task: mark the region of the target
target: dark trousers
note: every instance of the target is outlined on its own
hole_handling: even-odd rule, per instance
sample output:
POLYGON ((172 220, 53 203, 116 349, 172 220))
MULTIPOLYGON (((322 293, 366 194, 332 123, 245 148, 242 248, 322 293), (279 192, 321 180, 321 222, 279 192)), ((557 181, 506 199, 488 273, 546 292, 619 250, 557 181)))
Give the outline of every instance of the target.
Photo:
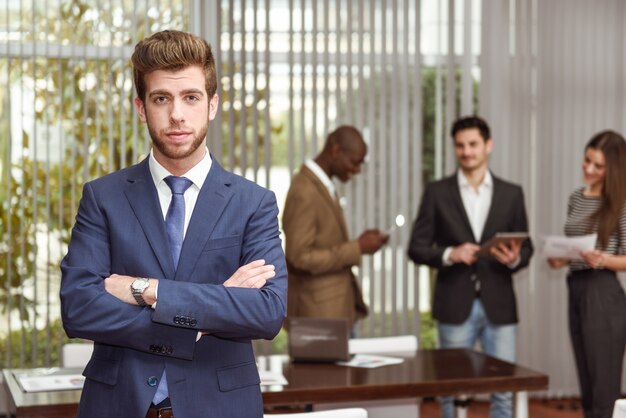
POLYGON ((577 369, 585 418, 611 418, 615 400, 620 397, 622 366, 626 341, 626 297, 614 271, 608 270, 586 270, 571 273, 568 277, 569 301, 569 328, 577 369))

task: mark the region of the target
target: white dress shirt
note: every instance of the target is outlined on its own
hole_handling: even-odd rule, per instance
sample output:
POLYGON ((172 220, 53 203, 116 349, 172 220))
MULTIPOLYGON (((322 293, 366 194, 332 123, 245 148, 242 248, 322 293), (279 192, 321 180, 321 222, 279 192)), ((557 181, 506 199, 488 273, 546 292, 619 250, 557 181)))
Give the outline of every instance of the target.
MULTIPOLYGON (((185 206, 185 213, 184 234, 185 234, 201 188, 211 168, 212 161, 207 148, 206 153, 203 159, 182 176, 192 181, 192 185, 184 192, 185 206)), ((149 161, 149 166, 153 181, 157 190, 163 216, 165 220, 172 196, 171 188, 165 183, 164 179, 172 174, 159 163, 154 157, 153 151, 151 151, 149 161)))
POLYGON ((492 200, 493 192, 493 179, 489 171, 487 171, 482 181, 476 189, 471 186, 464 174, 459 170, 457 173, 457 178, 460 192, 465 210, 470 222, 474 237, 476 242, 480 242, 492 200))
POLYGON ((334 184, 330 178, 322 168, 313 160, 306 160, 305 164, 318 178, 326 188, 333 199, 337 200, 337 196, 336 189, 334 184))
MULTIPOLYGON (((487 171, 482 181, 475 190, 460 169, 457 172, 457 180, 464 208, 469 220, 476 243, 480 241, 491 204, 493 193, 493 178, 490 172, 487 171)), ((443 254, 442 259, 444 265, 450 265, 449 256, 453 247, 447 247, 443 254)))

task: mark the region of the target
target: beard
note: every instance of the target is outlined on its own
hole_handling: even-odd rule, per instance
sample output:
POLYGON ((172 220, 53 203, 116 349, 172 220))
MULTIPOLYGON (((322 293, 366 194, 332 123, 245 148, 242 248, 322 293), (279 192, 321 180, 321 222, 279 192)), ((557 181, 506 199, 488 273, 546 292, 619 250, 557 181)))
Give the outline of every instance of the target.
MULTIPOLYGON (((166 130, 162 130, 159 132, 155 131, 148 121, 147 125, 148 130, 154 146, 164 156, 169 159, 176 160, 185 159, 194 153, 199 147, 203 145, 205 139, 208 131, 208 120, 207 123, 203 126, 199 132, 192 131, 193 140, 191 144, 183 146, 171 144, 166 139, 166 130)), ((167 130, 176 129, 178 127, 171 127, 167 130)))

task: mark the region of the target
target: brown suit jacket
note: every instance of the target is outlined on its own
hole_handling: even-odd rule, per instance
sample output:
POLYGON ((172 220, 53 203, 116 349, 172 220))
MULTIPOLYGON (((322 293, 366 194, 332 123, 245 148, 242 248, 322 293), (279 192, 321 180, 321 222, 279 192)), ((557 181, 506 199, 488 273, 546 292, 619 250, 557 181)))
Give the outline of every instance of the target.
POLYGON ((360 288, 350 268, 361 263, 361 254, 358 241, 349 239, 348 233, 342 209, 323 184, 311 170, 303 165, 300 170, 293 178, 286 200, 283 215, 283 228, 285 233, 286 247, 285 252, 289 276, 288 309, 288 317, 347 317, 351 323, 367 315, 367 307, 364 302, 360 288))

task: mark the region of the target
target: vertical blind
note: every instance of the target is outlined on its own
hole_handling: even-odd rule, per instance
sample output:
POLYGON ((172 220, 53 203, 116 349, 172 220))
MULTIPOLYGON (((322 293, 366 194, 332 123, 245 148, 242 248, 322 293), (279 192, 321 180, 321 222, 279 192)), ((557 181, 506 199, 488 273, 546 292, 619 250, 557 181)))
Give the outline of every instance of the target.
POLYGON ((390 228, 399 214, 407 220, 407 225, 392 236, 390 246, 373 256, 365 258, 357 273, 373 313, 362 325, 363 334, 386 335, 418 332, 416 269, 405 258, 405 244, 408 239, 409 223, 419 199, 422 171, 422 142, 420 68, 420 4, 408 1, 314 1, 298 0, 234 1, 230 0, 204 9, 205 19, 215 12, 222 16, 221 32, 215 33, 204 27, 192 28, 196 33, 203 34, 218 47, 223 64, 221 77, 223 120, 220 130, 224 137, 223 159, 229 168, 264 184, 274 190, 282 208, 292 175, 306 159, 312 158, 321 150, 327 133, 342 124, 352 124, 364 133, 370 151, 363 173, 340 189, 349 227, 355 237, 366 228, 390 228), (263 149, 263 158, 257 155, 263 149))
MULTIPOLYGON (((546 372, 551 376, 548 396, 574 396, 579 393, 567 322, 567 305, 566 270, 551 271, 540 251, 541 236, 552 234, 562 234, 568 196, 574 189, 583 185, 581 168, 584 146, 593 134, 605 129, 626 133, 625 67, 626 53, 623 40, 625 35, 626 3, 619 0, 601 0, 594 2, 582 0, 560 0, 548 2, 533 0, 519 0, 504 2, 497 0, 483 0, 483 50, 481 57, 483 78, 480 94, 480 108, 493 125, 494 145, 491 164, 496 173, 523 185, 530 219, 530 228, 537 250, 529 269, 515 278, 520 312, 518 343, 518 362, 546 372)), ((622 381, 626 385, 626 369, 622 381)))
POLYGON ((133 109, 134 89, 129 59, 135 43, 149 33, 166 28, 188 29, 189 3, 181 0, 154 3, 147 1, 40 1, 22 2, 4 0, 0 7, 0 180, 0 318, 1 364, 21 367, 25 365, 49 366, 58 364, 60 343, 65 338, 59 322, 58 292, 60 279, 59 263, 65 252, 83 182, 132 164, 145 157, 149 141, 133 109))
POLYGON ((373 313, 361 324, 362 335, 389 335, 420 332, 420 310, 428 309, 430 296, 428 269, 419 269, 406 259, 406 245, 425 181, 447 174, 454 168, 447 132, 450 119, 474 109, 478 70, 480 1, 443 0, 435 3, 404 0, 350 1, 324 0, 175 0, 152 2, 147 0, 18 2, 5 0, 0 7, 0 116, 1 192, 0 296, 6 309, 0 316, 0 339, 9 338, 2 362, 16 366, 57 364, 59 345, 63 335, 58 323, 59 261, 63 257, 83 182, 140 161, 151 143, 132 106, 134 92, 129 59, 136 41, 156 31, 168 28, 193 31, 213 44, 218 68, 221 111, 210 126, 208 142, 212 154, 228 168, 274 190, 281 207, 293 172, 322 148, 326 134, 340 124, 352 124, 362 131, 370 149, 363 173, 340 188, 348 224, 354 238, 365 228, 387 229, 403 218, 384 250, 365 258, 357 273, 373 313))

